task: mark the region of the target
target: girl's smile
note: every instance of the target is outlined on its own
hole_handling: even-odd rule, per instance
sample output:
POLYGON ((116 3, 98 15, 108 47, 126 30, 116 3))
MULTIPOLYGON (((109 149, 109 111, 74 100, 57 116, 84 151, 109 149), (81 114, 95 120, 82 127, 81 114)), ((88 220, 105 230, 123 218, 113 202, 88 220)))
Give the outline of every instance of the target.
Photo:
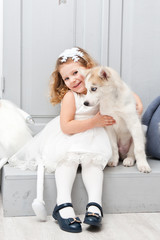
POLYGON ((73 87, 76 88, 83 82, 80 82, 73 87))
POLYGON ((62 65, 60 67, 59 71, 66 85, 69 89, 75 91, 73 92, 81 93, 85 93, 86 91, 84 79, 84 76, 79 72, 79 68, 83 68, 80 63, 76 62, 71 62, 69 63, 65 63, 62 65))

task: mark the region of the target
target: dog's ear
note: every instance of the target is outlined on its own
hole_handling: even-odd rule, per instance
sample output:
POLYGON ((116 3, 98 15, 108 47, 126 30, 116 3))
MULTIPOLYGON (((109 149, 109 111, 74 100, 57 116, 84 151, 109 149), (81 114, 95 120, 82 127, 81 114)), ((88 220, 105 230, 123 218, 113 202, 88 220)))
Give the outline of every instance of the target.
POLYGON ((101 67, 98 74, 100 78, 101 78, 105 80, 109 79, 108 78, 108 75, 106 70, 105 67, 101 67))
POLYGON ((86 76, 90 70, 91 69, 79 68, 78 69, 79 73, 83 75, 85 78, 86 76))

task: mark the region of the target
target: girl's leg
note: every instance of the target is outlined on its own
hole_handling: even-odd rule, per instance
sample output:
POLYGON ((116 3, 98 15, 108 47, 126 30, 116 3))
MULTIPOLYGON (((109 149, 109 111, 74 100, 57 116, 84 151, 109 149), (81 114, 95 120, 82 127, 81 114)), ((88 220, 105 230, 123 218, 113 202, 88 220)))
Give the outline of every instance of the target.
MULTIPOLYGON (((55 176, 57 191, 57 205, 59 205, 65 203, 70 203, 72 202, 71 198, 71 194, 74 181, 76 176, 78 165, 78 163, 71 163, 70 165, 66 164, 61 165, 58 167, 57 168, 55 172, 55 176)), ((59 211, 62 218, 73 218, 75 217, 75 213, 72 207, 67 207, 63 209, 62 209, 59 211)))
MULTIPOLYGON (((103 179, 103 171, 101 167, 102 166, 95 165, 92 163, 90 163, 86 165, 82 164, 82 177, 86 190, 88 194, 88 202, 95 202, 102 206, 102 197, 103 179)), ((99 213, 101 217, 100 209, 95 206, 90 206, 88 209, 89 212, 98 213, 99 213)))

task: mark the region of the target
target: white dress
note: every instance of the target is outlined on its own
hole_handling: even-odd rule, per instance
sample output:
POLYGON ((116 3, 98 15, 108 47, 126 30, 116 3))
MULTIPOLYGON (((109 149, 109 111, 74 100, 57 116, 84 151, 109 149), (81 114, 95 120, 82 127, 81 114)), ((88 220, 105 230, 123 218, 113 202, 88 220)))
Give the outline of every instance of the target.
MULTIPOLYGON (((76 162, 86 164, 90 162, 100 165, 103 170, 111 156, 112 152, 108 136, 105 128, 101 127, 94 128, 80 133, 69 135, 63 133, 60 127, 60 117, 58 116, 52 120, 46 125, 44 129, 33 138, 23 147, 15 154, 9 159, 9 164, 12 166, 17 167, 24 170, 26 169, 35 170, 40 162, 44 164, 46 172, 54 172, 58 164, 76 162)), ((75 119, 79 120, 86 119, 93 117, 98 111, 98 106, 88 107, 83 104, 85 95, 81 95, 74 93, 76 108, 75 119)))

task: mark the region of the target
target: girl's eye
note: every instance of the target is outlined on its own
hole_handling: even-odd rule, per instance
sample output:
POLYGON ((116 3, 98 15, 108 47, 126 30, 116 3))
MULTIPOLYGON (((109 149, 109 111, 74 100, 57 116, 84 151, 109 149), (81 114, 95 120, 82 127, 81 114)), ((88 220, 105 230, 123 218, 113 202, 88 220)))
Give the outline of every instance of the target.
POLYGON ((75 75, 79 72, 77 71, 76 71, 72 74, 75 75))
POLYGON ((69 80, 69 77, 67 77, 63 80, 65 81, 69 80))

